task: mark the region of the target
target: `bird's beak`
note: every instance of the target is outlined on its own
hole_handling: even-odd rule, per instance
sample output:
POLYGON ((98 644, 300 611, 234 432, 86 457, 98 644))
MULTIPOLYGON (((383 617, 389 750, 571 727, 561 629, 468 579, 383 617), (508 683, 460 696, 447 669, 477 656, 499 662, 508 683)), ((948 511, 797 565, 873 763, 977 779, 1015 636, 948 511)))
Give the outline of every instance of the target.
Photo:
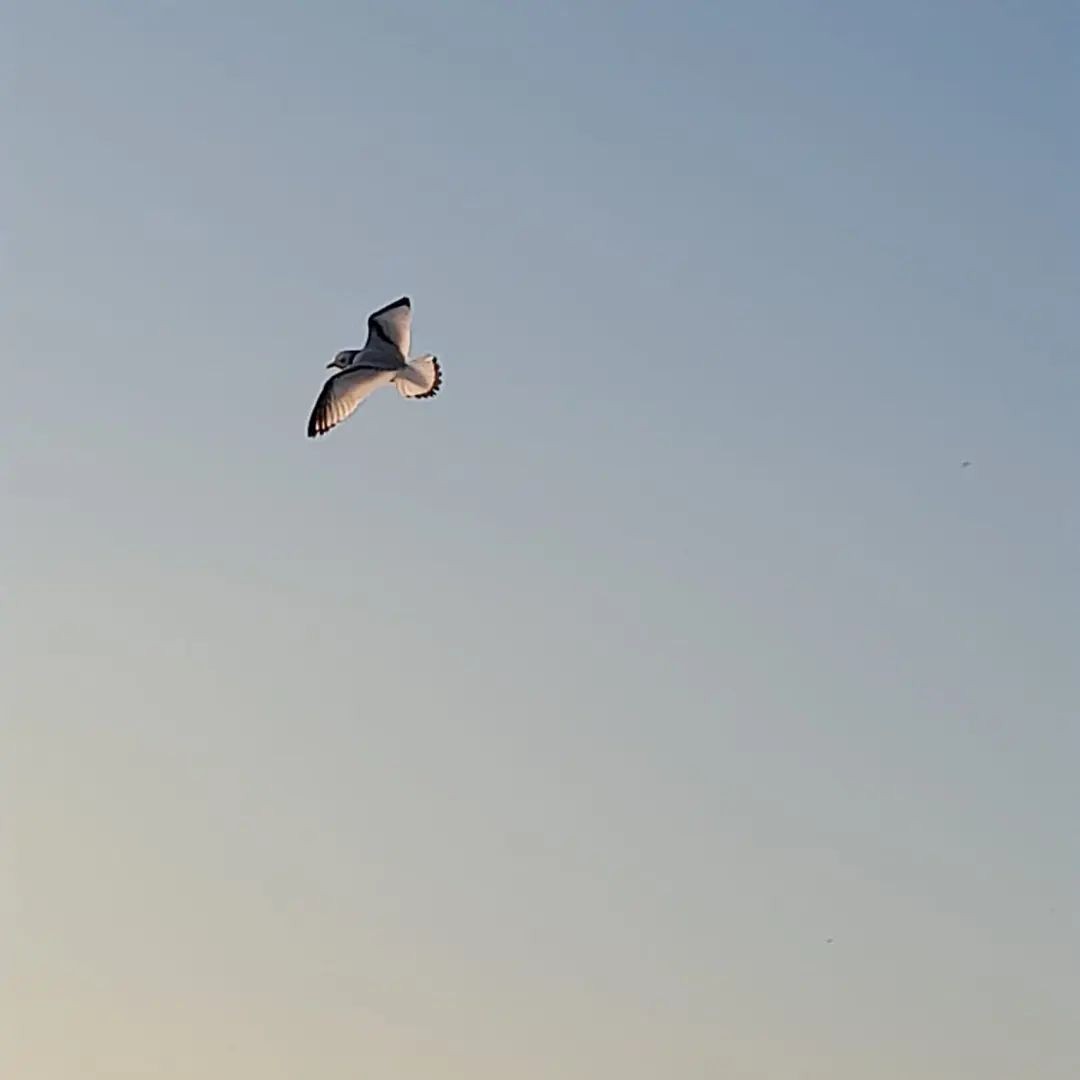
POLYGON ((330 363, 326 365, 327 369, 330 369, 336 367, 336 361, 331 361, 330 363))

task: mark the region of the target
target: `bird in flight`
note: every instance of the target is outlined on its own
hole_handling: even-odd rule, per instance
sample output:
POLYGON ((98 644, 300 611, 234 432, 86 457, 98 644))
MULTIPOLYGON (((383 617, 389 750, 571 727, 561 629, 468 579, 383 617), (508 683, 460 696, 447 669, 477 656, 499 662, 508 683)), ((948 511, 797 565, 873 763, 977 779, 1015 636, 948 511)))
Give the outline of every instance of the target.
POLYGON ((971 467, 972 463, 970 460, 965 460, 961 462, 960 468, 965 469, 971 467))
POLYGON ((442 382, 441 370, 435 355, 425 354, 412 360, 408 359, 411 340, 411 301, 406 295, 369 315, 368 334, 363 349, 341 350, 327 367, 340 369, 327 380, 318 397, 308 422, 307 433, 310 438, 323 435, 351 415, 365 399, 382 386, 395 384, 402 396, 409 398, 428 398, 437 394, 442 382))

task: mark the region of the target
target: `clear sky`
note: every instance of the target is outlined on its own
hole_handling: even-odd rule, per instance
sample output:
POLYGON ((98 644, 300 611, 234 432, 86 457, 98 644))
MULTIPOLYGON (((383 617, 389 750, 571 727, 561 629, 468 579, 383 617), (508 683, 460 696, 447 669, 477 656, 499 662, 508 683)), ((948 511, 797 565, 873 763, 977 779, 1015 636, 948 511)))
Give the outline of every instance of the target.
POLYGON ((686 2, 86 3, 26 0, 6 5, 0 24, 4 574, 3 863, 5 1075, 27 1080, 657 1080, 1071 1079, 1080 1073, 1080 501, 1079 15, 1075 2, 686 2), (445 389, 434 401, 408 402, 385 390, 324 440, 305 439, 306 418, 334 352, 362 344, 366 313, 405 292, 414 298, 414 349, 440 355, 445 389))

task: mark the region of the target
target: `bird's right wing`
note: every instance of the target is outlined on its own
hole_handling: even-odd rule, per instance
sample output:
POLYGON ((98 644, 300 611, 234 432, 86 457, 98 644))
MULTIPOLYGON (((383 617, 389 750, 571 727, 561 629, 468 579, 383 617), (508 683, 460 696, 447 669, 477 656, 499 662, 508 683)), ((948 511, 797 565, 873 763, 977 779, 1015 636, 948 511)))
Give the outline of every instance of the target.
POLYGON ((370 367, 355 367, 341 371, 327 380, 315 404, 308 423, 307 434, 312 437, 324 434, 340 423, 353 413, 365 399, 382 386, 387 385, 393 380, 395 371, 370 367))
POLYGON ((398 352, 403 362, 408 360, 411 343, 411 303, 409 297, 404 296, 370 315, 368 319, 368 335, 364 348, 373 352, 382 351, 389 348, 398 352))

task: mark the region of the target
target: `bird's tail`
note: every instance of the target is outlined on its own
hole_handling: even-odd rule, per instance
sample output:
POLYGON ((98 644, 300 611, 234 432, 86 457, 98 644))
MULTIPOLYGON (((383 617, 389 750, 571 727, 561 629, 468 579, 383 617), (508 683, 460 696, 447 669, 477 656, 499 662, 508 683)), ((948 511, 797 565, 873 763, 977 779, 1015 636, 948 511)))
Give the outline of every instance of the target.
POLYGON ((435 356, 428 354, 413 360, 398 372, 394 380, 401 394, 409 398, 425 398, 434 396, 441 387, 442 380, 441 369, 435 356))

